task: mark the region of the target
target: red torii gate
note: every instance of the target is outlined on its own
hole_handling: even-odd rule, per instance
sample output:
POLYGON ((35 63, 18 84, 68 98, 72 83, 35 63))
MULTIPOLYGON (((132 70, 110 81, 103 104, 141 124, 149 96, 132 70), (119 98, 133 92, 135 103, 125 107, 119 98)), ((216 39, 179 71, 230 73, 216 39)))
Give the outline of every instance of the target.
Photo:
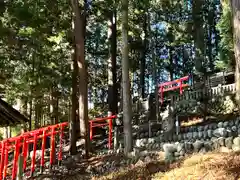
POLYGON ((159 85, 159 91, 161 98, 161 102, 163 105, 164 92, 170 91, 178 89, 180 89, 180 94, 182 94, 183 90, 183 88, 188 87, 189 87, 189 84, 184 84, 184 81, 188 81, 190 79, 190 75, 183 77, 175 80, 166 82, 159 85), (175 85, 177 86, 172 86, 175 85), (172 87, 169 87, 170 86, 172 87))

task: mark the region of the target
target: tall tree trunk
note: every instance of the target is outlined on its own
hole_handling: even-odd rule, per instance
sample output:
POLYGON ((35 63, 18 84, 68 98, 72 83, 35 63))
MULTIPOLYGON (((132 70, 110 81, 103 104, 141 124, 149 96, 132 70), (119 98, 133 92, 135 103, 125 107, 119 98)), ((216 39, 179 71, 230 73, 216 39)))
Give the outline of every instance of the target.
POLYGON ((208 9, 209 13, 208 11, 208 35, 207 39, 208 53, 209 63, 209 67, 212 72, 214 71, 214 66, 213 51, 212 37, 213 33, 214 19, 214 8, 211 8, 214 6, 211 2, 208 9))
POLYGON ((173 28, 171 27, 169 27, 167 35, 168 40, 169 44, 169 48, 168 46, 169 52, 169 75, 170 81, 173 81, 174 77, 174 57, 173 59, 174 52, 174 48, 173 43, 174 39, 173 28))
POLYGON ((33 103, 32 92, 31 94, 31 98, 29 104, 30 104, 29 113, 29 131, 33 130, 32 129, 32 117, 33 107, 33 103))
POLYGON ((84 48, 85 36, 86 16, 85 7, 80 7, 79 4, 78 0, 71 0, 72 4, 72 8, 74 13, 74 29, 75 47, 76 45, 75 52, 76 56, 75 56, 79 71, 79 112, 80 130, 81 136, 84 137, 85 143, 84 141, 85 147, 85 156, 87 157, 89 156, 90 142, 89 132, 88 117, 88 96, 87 71, 87 67, 85 61, 85 46, 84 48))
POLYGON ((214 40, 215 51, 214 52, 214 57, 215 59, 218 54, 220 36, 219 35, 219 30, 218 32, 217 27, 218 19, 215 17, 217 17, 219 13, 218 14, 218 9, 216 4, 214 3, 213 9, 214 13, 213 24, 213 34, 215 35, 214 40))
POLYGON ((236 99, 239 107, 240 109, 240 1, 238 0, 232 0, 231 5, 232 5, 233 19, 233 25, 234 31, 233 29, 234 39, 234 44, 235 62, 236 62, 235 69, 235 74, 236 92, 236 99))
POLYGON ((148 26, 149 36, 151 37, 150 40, 151 44, 150 45, 152 57, 152 77, 154 85, 155 99, 155 103, 156 119, 158 122, 159 118, 159 99, 158 92, 159 88, 158 85, 157 76, 156 59, 156 43, 155 39, 153 35, 153 33, 151 33, 151 20, 154 20, 152 19, 151 19, 151 15, 152 14, 148 13, 148 26))
POLYGON ((116 51, 117 46, 117 42, 116 15, 116 11, 115 7, 116 5, 114 0, 113 4, 113 8, 108 25, 109 27, 108 36, 110 47, 110 57, 108 63, 108 96, 109 112, 112 114, 116 114, 117 112, 117 98, 118 100, 116 82, 117 81, 116 74, 116 63, 117 49, 116 51))
POLYGON ((205 44, 204 39, 203 18, 202 10, 204 2, 204 0, 193 0, 193 6, 192 10, 193 20, 193 34, 195 50, 196 57, 195 60, 195 67, 198 72, 202 72, 203 70, 204 52, 204 48, 205 44))
MULTIPOLYGON (((33 130, 32 129, 32 125, 33 111, 33 104, 34 100, 33 95, 33 83, 34 82, 30 81, 30 100, 29 105, 30 103, 29 114, 29 131, 33 130)), ((34 54, 33 49, 31 49, 32 51, 32 57, 33 55, 32 62, 32 75, 34 78, 35 74, 35 58, 34 54)))
POLYGON ((22 106, 23 110, 24 111, 22 111, 24 116, 26 116, 27 118, 28 112, 28 98, 26 97, 22 97, 23 107, 22 106))
POLYGON ((212 39, 212 30, 210 25, 209 28, 208 32, 209 34, 207 42, 208 48, 208 53, 209 67, 212 73, 214 70, 214 64, 213 55, 212 48, 213 50, 212 45, 212 41, 211 43, 212 39))
POLYGON ((140 95, 142 99, 145 98, 145 77, 146 61, 147 44, 147 32, 148 34, 147 29, 147 14, 145 11, 144 17, 143 30, 144 36, 143 34, 142 45, 141 51, 140 55, 141 53, 140 69, 140 95))
MULTIPOLYGON (((21 103, 22 102, 23 102, 22 111, 24 116, 27 117, 28 115, 28 98, 26 97, 22 97, 21 103)), ((28 130, 26 128, 27 124, 25 123, 24 122, 25 130, 28 130)))
POLYGON ((51 102, 52 110, 51 114, 52 114, 51 118, 53 122, 51 123, 53 124, 57 124, 59 120, 58 119, 58 108, 59 100, 57 87, 54 85, 53 84, 53 88, 50 90, 52 91, 51 94, 51 102))
POLYGON ((41 128, 41 101, 39 97, 36 97, 35 102, 35 129, 39 128, 40 126, 41 128))
POLYGON ((126 155, 129 152, 131 152, 133 143, 132 140, 132 127, 131 123, 132 119, 132 113, 130 89, 129 69, 128 46, 128 0, 122 0, 122 45, 123 43, 122 52, 122 77, 123 85, 122 83, 123 91, 123 113, 124 133, 124 151, 126 155))
POLYGON ((77 83, 78 71, 78 67, 76 59, 76 49, 75 52, 73 56, 73 64, 72 81, 72 109, 71 113, 70 130, 70 153, 71 155, 75 155, 77 151, 76 146, 77 135, 76 132, 77 112, 78 106, 77 108, 78 102, 77 95, 78 87, 77 83))
POLYGON ((174 79, 174 70, 173 55, 173 49, 174 49, 170 43, 169 52, 169 63, 170 67, 169 67, 170 81, 173 81, 174 79))

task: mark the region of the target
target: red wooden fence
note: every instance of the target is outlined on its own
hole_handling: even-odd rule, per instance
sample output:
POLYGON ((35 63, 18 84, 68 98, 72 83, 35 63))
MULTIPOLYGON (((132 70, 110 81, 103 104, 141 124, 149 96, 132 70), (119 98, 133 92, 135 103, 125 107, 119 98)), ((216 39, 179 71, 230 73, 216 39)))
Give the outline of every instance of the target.
MULTIPOLYGON (((0 156, 1 154, 0 163, 0 180, 5 179, 11 173, 11 178, 12 180, 16 179, 18 167, 17 166, 20 153, 23 158, 23 169, 25 172, 30 165, 30 176, 32 176, 35 171, 36 164, 36 159, 37 143, 41 140, 41 149, 40 170, 41 173, 45 167, 46 138, 50 138, 50 160, 49 158, 50 165, 50 169, 55 163, 55 159, 56 149, 58 150, 57 155, 58 153, 57 160, 60 165, 62 160, 62 155, 64 135, 64 128, 68 127, 68 122, 64 122, 59 124, 53 125, 28 132, 24 133, 19 136, 7 139, 0 142, 0 156), (33 144, 32 158, 30 163, 27 161, 29 149, 29 145, 33 144), (14 156, 12 161, 9 161, 9 154, 14 152, 14 156), (60 139, 59 140, 59 148, 56 148, 55 145, 56 138, 60 139)), ((98 118, 94 120, 89 121, 90 125, 90 135, 91 141, 93 138, 93 127, 100 127, 109 126, 109 140, 108 145, 111 149, 112 133, 112 120, 117 116, 110 116, 103 118, 98 118), (107 123, 95 124, 97 122, 102 122, 107 120, 107 123)))

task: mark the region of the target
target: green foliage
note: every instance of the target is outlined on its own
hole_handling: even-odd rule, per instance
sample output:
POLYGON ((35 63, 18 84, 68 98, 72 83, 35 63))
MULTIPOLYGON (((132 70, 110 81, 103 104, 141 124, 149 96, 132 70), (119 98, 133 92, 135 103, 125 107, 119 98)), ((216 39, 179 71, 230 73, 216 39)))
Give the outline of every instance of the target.
POLYGON ((217 29, 219 30, 221 39, 219 47, 220 48, 219 53, 219 61, 217 62, 217 66, 222 69, 224 68, 225 69, 228 67, 234 67, 234 58, 233 39, 233 31, 232 18, 232 14, 229 0, 225 0, 223 1, 222 2, 222 15, 220 20, 217 25, 217 29))
MULTIPOLYGON (((50 107, 53 103, 52 99, 53 90, 57 91, 59 100, 58 109, 61 120, 70 118, 72 62, 72 47, 73 43, 71 19, 72 13, 69 1, 51 1, 45 0, 38 2, 31 0, 7 1, 0 5, 0 76, 5 78, 3 84, 6 99, 13 104, 19 99, 27 101, 28 109, 27 114, 30 115, 30 103, 33 103, 32 119, 36 119, 36 110, 41 114, 40 120, 48 120, 52 118, 50 107)), ((215 64, 214 68, 226 68, 227 64, 233 65, 233 54, 232 31, 231 12, 228 0, 222 2, 222 14, 220 10, 220 1, 212 0, 205 0, 204 6, 199 10, 199 14, 194 14, 192 1, 157 0, 153 1, 145 0, 134 0, 129 2, 129 57, 132 81, 132 86, 137 93, 139 86, 140 62, 142 52, 146 51, 146 61, 145 80, 152 83, 152 48, 156 49, 156 60, 157 78, 159 82, 168 80, 168 74, 173 73, 175 78, 186 75, 194 71, 195 53, 195 37, 193 25, 197 23, 195 17, 202 20, 203 36, 199 39, 205 43, 203 53, 205 66, 210 67, 211 63, 215 64), (146 50, 143 46, 144 33, 142 29, 147 27, 147 43, 146 50), (152 40, 155 47, 150 47, 152 40), (145 20, 147 14, 147 22, 145 20)), ((94 105, 94 109, 90 111, 90 116, 96 116, 107 111, 108 76, 107 71, 108 65, 107 61, 110 57, 108 35, 108 23, 112 11, 116 8, 117 14, 117 80, 120 84, 121 71, 120 67, 121 57, 121 19, 120 2, 111 0, 98 0, 90 2, 87 12, 87 21, 85 46, 88 69, 89 101, 94 105)))
POLYGON ((18 126, 11 127, 11 131, 12 135, 11 133, 12 137, 14 137, 20 134, 21 132, 21 125, 16 125, 18 126))

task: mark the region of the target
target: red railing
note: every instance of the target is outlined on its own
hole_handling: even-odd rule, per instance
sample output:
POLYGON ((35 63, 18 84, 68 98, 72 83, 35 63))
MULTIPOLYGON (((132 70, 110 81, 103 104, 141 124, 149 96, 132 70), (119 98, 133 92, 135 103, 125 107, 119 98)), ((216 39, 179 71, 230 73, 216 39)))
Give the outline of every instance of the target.
POLYGON ((22 135, 4 140, 0 142, 1 155, 0 170, 0 179, 6 179, 9 165, 11 166, 12 174, 12 179, 16 179, 17 171, 17 165, 19 156, 21 153, 23 160, 23 171, 26 171, 28 163, 27 161, 29 149, 29 145, 31 144, 33 145, 32 158, 30 164, 31 164, 30 171, 30 176, 32 176, 35 170, 36 161, 36 157, 37 145, 39 139, 42 142, 41 147, 41 151, 40 168, 42 172, 45 164, 45 155, 46 137, 50 137, 51 144, 50 149, 50 169, 55 162, 55 137, 58 133, 59 137, 58 163, 62 161, 62 146, 63 142, 64 128, 69 124, 66 122, 64 123, 58 124, 46 127, 41 128, 36 130, 24 133, 22 135), (9 164, 9 153, 11 153, 14 152, 13 162, 9 164))
MULTIPOLYGON (((54 164, 56 159, 55 155, 56 153, 56 149, 58 149, 58 153, 57 160, 60 165, 62 160, 64 133, 64 128, 68 127, 68 122, 64 122, 59 124, 53 125, 28 132, 24 133, 19 136, 7 139, 0 142, 0 180, 4 179, 11 174, 11 178, 12 180, 16 179, 18 168, 18 161, 21 154, 23 161, 23 171, 27 172, 26 171, 30 165, 30 176, 34 175, 36 164, 36 154, 38 145, 38 142, 41 142, 41 147, 38 148, 41 152, 41 155, 39 163, 40 165, 40 172, 43 172, 45 165, 45 158, 47 139, 48 137, 50 140, 50 160, 49 158, 50 166, 50 170, 54 164), (29 147, 32 143, 33 146, 31 162, 28 161, 29 147), (9 154, 11 154, 14 153, 13 159, 9 161, 9 154), (55 147, 57 137, 59 139, 58 143, 58 148, 55 147)), ((117 116, 110 116, 103 118, 98 118, 94 120, 89 120, 90 126, 90 135, 91 141, 93 138, 93 127, 100 127, 109 126, 109 132, 108 145, 111 149, 112 139, 112 120, 117 116), (95 124, 97 122, 102 122, 107 120, 107 123, 95 124)))
POLYGON ((182 83, 185 81, 188 81, 190 78, 189 74, 188 76, 183 77, 175 80, 163 83, 159 85, 159 92, 161 96, 161 103, 163 103, 164 93, 165 92, 174 90, 179 89, 180 89, 180 94, 182 94, 183 90, 183 88, 190 86, 187 84, 182 83), (177 86, 172 86, 175 85, 176 85, 177 83, 177 86))

